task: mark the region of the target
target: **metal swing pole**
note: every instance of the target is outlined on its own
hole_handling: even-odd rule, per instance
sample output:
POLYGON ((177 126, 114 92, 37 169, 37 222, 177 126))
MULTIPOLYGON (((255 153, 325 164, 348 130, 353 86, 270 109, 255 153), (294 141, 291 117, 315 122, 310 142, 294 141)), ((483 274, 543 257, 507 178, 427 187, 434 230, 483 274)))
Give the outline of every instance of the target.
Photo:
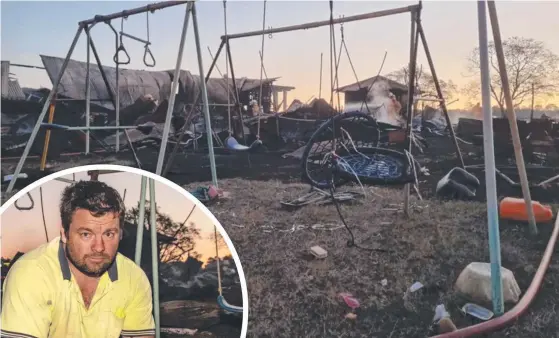
MULTIPOLYGON (((407 127, 406 131, 407 137, 407 151, 411 153, 413 143, 412 139, 413 135, 412 127, 414 104, 415 82, 417 51, 418 44, 417 41, 416 21, 420 14, 420 7, 411 11, 410 49, 409 71, 408 88, 407 117, 407 127)), ((404 212, 406 216, 410 216, 409 210, 410 188, 410 182, 404 185, 404 212)), ((411 166, 415 166, 412 160, 411 166)))
MULTIPOLYGON (((172 152, 169 156, 167 163, 163 171, 162 176, 165 177, 170 169, 177 153, 178 148, 182 139, 184 135, 184 131, 179 137, 178 141, 175 145, 172 152)), ((223 49, 226 41, 222 40, 216 53, 212 60, 210 67, 206 76, 204 80, 206 85, 209 79, 214 68, 216 68, 216 64, 219 56, 223 49)), ((200 98, 200 93, 198 95, 191 106, 196 107, 200 98)), ((202 81, 202 78, 199 79, 202 81)))
POLYGON ((91 42, 91 37, 89 29, 86 29, 87 42, 86 43, 87 47, 86 48, 86 76, 85 80, 86 82, 85 93, 86 97, 85 108, 85 119, 87 130, 86 129, 85 152, 88 155, 90 151, 90 129, 89 131, 90 123, 90 107, 91 103, 90 80, 90 61, 91 47, 90 40, 91 42))
POLYGON ((507 72, 499 25, 496 8, 494 1, 487 1, 488 10, 493 33, 495 49, 504 96, 507 113, 515 155, 516 164, 518 168, 522 192, 525 201, 530 231, 533 235, 537 235, 538 231, 535 218, 527 175, 518 128, 516 114, 514 110, 510 87, 507 72))
POLYGON ((161 333, 160 330, 160 314, 159 291, 159 273, 158 269, 159 257, 159 252, 157 234, 157 220, 156 213, 155 190, 155 180, 150 178, 149 180, 150 200, 150 226, 151 242, 152 264, 153 295, 154 311, 154 317, 156 332, 155 338, 160 338, 161 333))
POLYGON ((146 194, 147 177, 143 175, 141 177, 141 186, 139 207, 138 212, 139 210, 137 229, 136 245, 135 254, 135 262, 139 267, 141 264, 141 256, 143 240, 144 229, 145 219, 145 203, 146 199, 145 192, 146 194))
POLYGON ((210 165, 213 185, 217 188, 218 186, 216 169, 215 156, 214 152, 211 122, 210 117, 206 82, 203 78, 204 73, 202 56, 201 51, 201 47, 197 17, 196 7, 193 2, 191 10, 195 40, 197 54, 201 88, 200 88, 203 104, 203 113, 204 113, 207 137, 207 141, 209 152, 210 165))
POLYGON ((460 164, 464 170, 465 166, 462 154, 449 116, 445 100, 441 89, 440 84, 435 68, 431 53, 430 52, 425 35, 421 21, 421 19, 418 15, 417 22, 417 27, 419 34, 423 47, 430 69, 431 74, 433 78, 436 91, 440 101, 441 109, 443 111, 447 126, 450 132, 451 137, 455 147, 460 164))
POLYGON ((485 2, 486 1, 482 0, 477 2, 478 12, 478 26, 480 63, 481 91, 483 115, 483 134, 484 152, 487 206, 488 228, 491 274, 491 282, 493 309, 494 313, 498 316, 502 315, 504 311, 501 271, 500 239, 498 209, 494 150, 493 135, 493 123, 491 103, 491 86, 487 32, 487 24, 485 2))
POLYGON ((17 165, 12 178, 6 190, 6 197, 13 189, 15 184, 33 144, 42 122, 43 121, 49 106, 54 96, 57 91, 63 75, 67 67, 76 45, 84 28, 84 25, 80 25, 76 33, 69 50, 63 63, 59 74, 44 104, 41 112, 34 127, 24 150, 17 165))
POLYGON ((188 2, 186 9, 185 14, 179 47, 174 74, 169 100, 165 121, 161 145, 159 152, 156 170, 156 175, 161 175, 163 166, 170 128, 171 120, 174 108, 176 96, 178 92, 179 79, 187 30, 188 25, 191 12, 194 2, 188 2))

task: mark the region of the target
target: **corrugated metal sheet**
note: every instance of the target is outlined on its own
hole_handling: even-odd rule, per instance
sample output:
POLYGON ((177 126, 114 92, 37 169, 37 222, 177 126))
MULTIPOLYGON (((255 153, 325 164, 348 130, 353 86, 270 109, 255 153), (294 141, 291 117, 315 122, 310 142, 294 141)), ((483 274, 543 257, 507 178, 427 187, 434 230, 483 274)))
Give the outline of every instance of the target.
MULTIPOLYGON (((368 88, 377 78, 376 76, 363 80, 359 82, 341 87, 337 90, 340 92, 344 92, 357 91, 361 88, 368 88)), ((388 82, 391 90, 395 89, 407 92, 408 89, 406 85, 397 82, 382 76, 378 76, 378 80, 375 81, 384 81, 388 82)))
POLYGON ((18 81, 14 79, 9 79, 8 90, 8 99, 17 100, 23 100, 27 99, 25 94, 20 86, 18 81))
POLYGON ((16 100, 25 100, 26 97, 24 93, 17 80, 9 78, 10 65, 9 61, 1 61, 1 96, 3 99, 16 100))
POLYGON ((10 66, 9 65, 9 61, 1 61, 1 86, 2 97, 4 97, 5 90, 7 93, 7 89, 9 84, 9 70, 10 66))
MULTIPOLYGON (((131 105, 139 98, 144 95, 149 94, 161 102, 169 97, 174 70, 160 71, 152 71, 119 69, 119 85, 121 110, 131 105)), ((74 99, 85 99, 86 62, 70 60, 62 78, 57 94, 74 99)), ((99 66, 93 62, 90 66, 91 90, 91 100, 105 100, 105 102, 91 102, 109 109, 114 109, 109 94, 101 76, 99 66)), ((199 90, 200 76, 192 74, 188 71, 182 70, 180 74, 179 91, 177 99, 183 102, 190 103, 198 96, 199 90)), ((207 87, 209 101, 213 103, 227 103, 227 80, 222 78, 211 78, 208 82, 207 87)), ((61 69, 64 59, 56 57, 41 55, 44 66, 53 84, 61 69)), ((236 80, 238 88, 243 91, 259 87, 260 81, 243 78, 236 80)), ((103 68, 114 93, 116 83, 116 68, 105 66, 103 68)), ((230 93, 230 101, 234 102, 232 87, 230 93)), ((270 79, 262 82, 272 82, 276 79, 270 79)))

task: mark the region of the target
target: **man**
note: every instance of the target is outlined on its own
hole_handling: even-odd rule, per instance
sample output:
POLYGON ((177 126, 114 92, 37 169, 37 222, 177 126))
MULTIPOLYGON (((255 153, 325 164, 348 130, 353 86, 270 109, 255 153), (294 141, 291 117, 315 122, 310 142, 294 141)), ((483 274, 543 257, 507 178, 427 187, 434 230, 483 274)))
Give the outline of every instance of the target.
POLYGON ((66 188, 63 193, 60 204, 60 212, 62 227, 59 237, 25 254, 10 269, 4 284, 1 319, 1 337, 38 337, 42 338, 75 337, 155 337, 155 327, 152 312, 152 298, 150 282, 144 272, 134 262, 117 252, 123 229, 125 208, 121 197, 116 190, 99 181, 80 181, 66 188))

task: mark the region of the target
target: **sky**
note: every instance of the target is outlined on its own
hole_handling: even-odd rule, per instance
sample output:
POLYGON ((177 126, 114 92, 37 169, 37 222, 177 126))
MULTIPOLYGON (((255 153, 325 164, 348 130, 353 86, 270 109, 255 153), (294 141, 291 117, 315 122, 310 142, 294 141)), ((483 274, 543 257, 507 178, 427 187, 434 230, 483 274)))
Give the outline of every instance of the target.
MULTIPOLYGON (((1 253, 4 258, 12 257, 18 251, 26 252, 46 242, 42 216, 39 189, 38 187, 30 192, 35 203, 34 209, 28 211, 24 210, 20 211, 13 204, 0 216, 1 228, 1 253)), ((194 205, 179 192, 173 188, 156 181, 155 186, 155 195, 158 207, 161 212, 168 215, 176 222, 184 222, 194 205)), ((45 216, 49 241, 59 235, 61 225, 59 210, 59 204, 61 193, 68 183, 52 180, 42 185, 45 216)), ((140 197, 140 191, 141 175, 125 172, 100 175, 98 179, 118 190, 121 195, 125 197, 124 201, 127 208, 136 207, 140 197)), ((209 258, 215 257, 215 243, 211 238, 214 232, 214 226, 212 222, 203 212, 198 205, 192 213, 187 224, 193 221, 200 230, 201 238, 197 241, 195 250, 202 255, 200 259, 204 262, 209 258)), ((89 180, 89 176, 85 172, 75 173, 75 178, 71 175, 62 176, 67 179, 84 180, 89 180)), ((23 196, 18 203, 21 207, 29 206, 30 202, 27 196, 23 196)), ((221 257, 230 254, 228 248, 223 247, 218 250, 221 257)), ((149 183, 145 196, 149 200, 149 183)))
MULTIPOLYGON (((123 1, 65 1, 57 2, 1 1, 1 58, 16 63, 42 66, 39 54, 65 57, 78 27, 78 21, 91 18, 98 14, 107 14, 144 5, 148 2, 123 1)), ((323 52, 323 74, 322 97, 329 97, 329 26, 309 30, 276 34, 264 41, 264 64, 268 77, 281 77, 277 84, 297 87, 288 96, 288 105, 295 97, 305 101, 312 96, 318 97, 320 82, 320 59, 323 52)), ((423 1, 422 21, 438 76, 442 79, 451 79, 461 87, 472 79, 466 72, 466 58, 478 44, 477 6, 475 1, 423 1)), ((408 62, 409 54, 410 14, 400 14, 393 16, 344 24, 345 39, 351 59, 360 80, 376 75, 386 50, 387 54, 383 74, 403 68, 408 62)), ((497 1, 497 7, 502 39, 514 36, 533 38, 544 42, 549 49, 559 55, 559 1, 497 1)), ((174 69, 185 10, 185 5, 162 10, 150 15, 149 24, 152 47, 157 63, 153 70, 174 69)), ((267 1, 266 27, 277 27, 329 19, 329 1, 276 1, 267 1)), ((223 1, 201 0, 197 5, 204 72, 209 69, 211 59, 208 46, 214 55, 224 32, 223 1)), ((264 1, 227 1, 228 34, 262 29, 264 1)), ((261 47, 261 36, 233 40, 231 47, 235 76, 260 77, 259 51, 261 47)), ((411 1, 334 1, 334 16, 346 16, 415 4, 411 1)), ((104 24, 98 24, 91 33, 104 65, 111 65, 115 47, 114 33, 104 24)), ((44 71, 11 67, 10 71, 16 75, 24 87, 53 86, 44 71)), ((198 74, 198 69, 193 30, 190 23, 182 67, 198 74)), ((124 23, 124 31, 141 38, 146 38, 146 14, 129 17, 124 23)), ((131 60, 128 69, 143 69, 143 44, 130 40, 125 41, 131 60)), ((340 86, 356 82, 347 57, 342 55, 339 72, 340 86)), ((85 33, 80 39, 72 58, 81 61, 86 61, 85 33)), ((427 67, 425 55, 420 48, 417 61, 427 67)), ((224 54, 219 59, 218 65, 222 73, 226 72, 224 54)), ((112 22, 116 29, 120 30, 121 19, 112 22)), ((466 103, 463 97, 456 105, 466 103)), ((336 41, 340 41, 338 26, 336 41)), ((215 70, 212 76, 220 76, 215 70)))

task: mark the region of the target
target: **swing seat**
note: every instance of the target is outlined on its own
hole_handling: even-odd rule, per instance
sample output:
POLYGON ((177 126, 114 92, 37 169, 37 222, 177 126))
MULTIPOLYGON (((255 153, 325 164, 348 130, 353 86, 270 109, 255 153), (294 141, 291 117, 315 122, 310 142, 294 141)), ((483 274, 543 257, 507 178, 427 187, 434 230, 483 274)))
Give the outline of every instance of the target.
POLYGON ((232 305, 228 303, 222 295, 219 295, 217 299, 218 304, 220 308, 228 312, 235 313, 243 313, 243 308, 241 307, 232 305))
POLYGON ((413 165, 407 155, 403 153, 389 149, 388 148, 358 148, 357 151, 345 152, 340 151, 340 153, 334 164, 334 171, 337 176, 346 181, 358 182, 359 181, 363 184, 386 186, 391 185, 400 185, 408 183, 413 183, 415 180, 413 165))
POLYGON ((225 141, 227 148, 231 150, 240 151, 246 151, 253 150, 262 145, 262 141, 260 140, 256 140, 249 146, 242 145, 238 143, 238 142, 234 137, 230 136, 225 140, 225 141))

